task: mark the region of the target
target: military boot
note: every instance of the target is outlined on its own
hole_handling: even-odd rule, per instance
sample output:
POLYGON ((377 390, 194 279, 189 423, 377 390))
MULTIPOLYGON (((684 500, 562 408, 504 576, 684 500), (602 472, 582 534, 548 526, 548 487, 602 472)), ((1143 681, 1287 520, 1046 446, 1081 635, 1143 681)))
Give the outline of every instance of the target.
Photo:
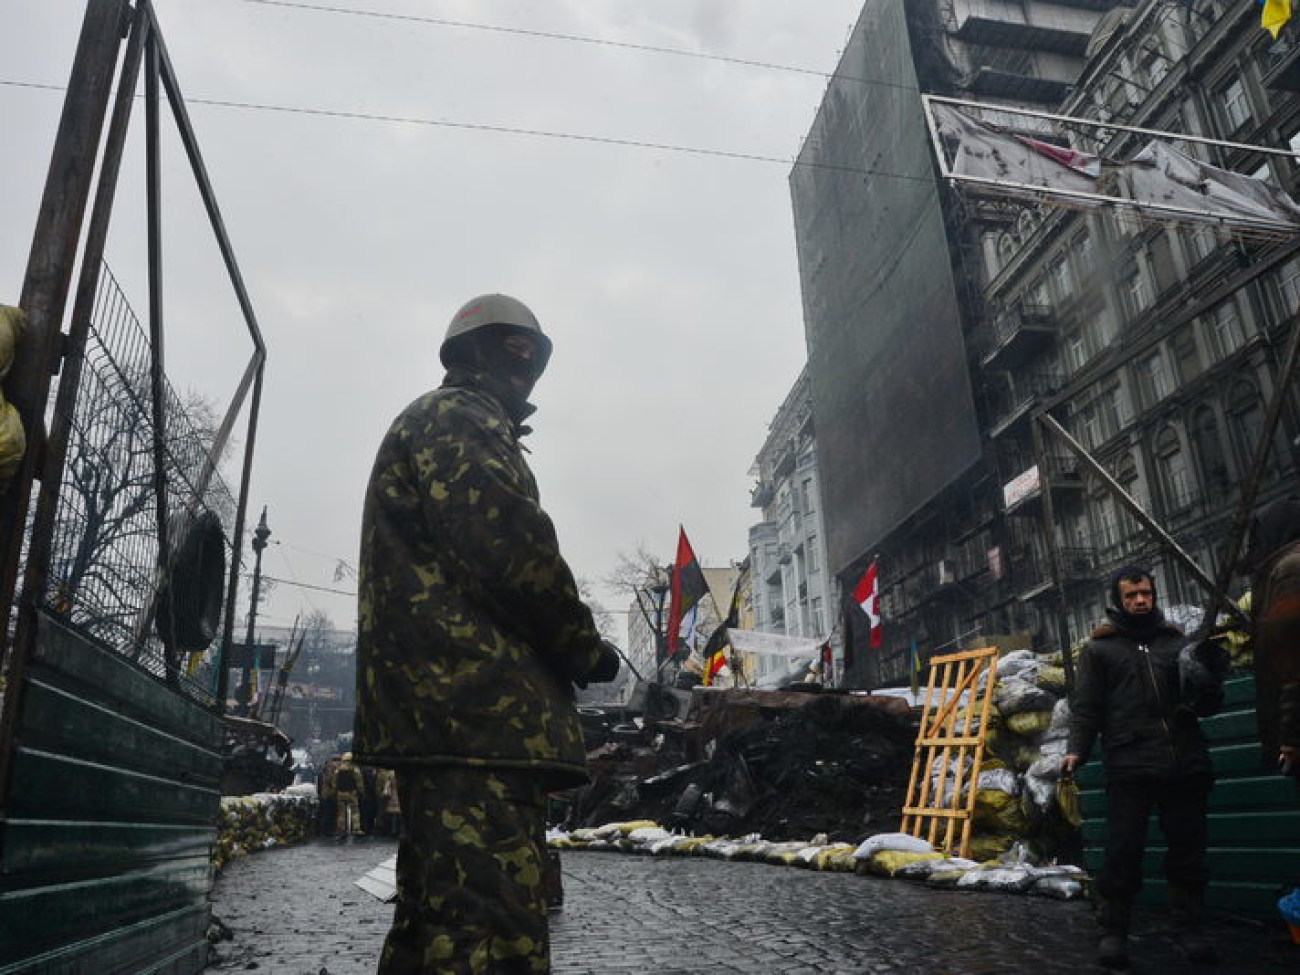
POLYGON ((1097 960, 1100 965, 1109 968, 1120 969, 1127 968, 1129 963, 1128 948, 1128 933, 1132 904, 1130 900, 1118 898, 1103 898, 1098 902, 1097 919, 1102 932, 1098 942, 1097 953, 1097 960))
POLYGON ((1218 961, 1217 951, 1211 941, 1202 933, 1204 925, 1203 893, 1201 889, 1170 885, 1168 892, 1170 908, 1175 931, 1174 938, 1175 945, 1189 963, 1196 965, 1213 965, 1218 961))

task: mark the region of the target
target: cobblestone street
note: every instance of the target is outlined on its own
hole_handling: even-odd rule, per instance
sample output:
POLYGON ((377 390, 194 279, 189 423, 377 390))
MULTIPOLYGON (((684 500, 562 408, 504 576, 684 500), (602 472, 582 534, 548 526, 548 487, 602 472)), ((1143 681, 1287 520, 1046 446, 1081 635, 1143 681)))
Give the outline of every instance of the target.
MULTIPOLYGON (((1017 895, 933 890, 904 881, 699 858, 659 858, 612 853, 567 851, 562 855, 566 906, 552 917, 554 975, 749 973, 772 975, 887 973, 1071 973, 1093 970, 1094 931, 1088 905, 1017 895)), ((234 939, 220 943, 211 972, 255 970, 273 975, 371 975, 393 911, 352 882, 396 852, 392 841, 365 841, 346 847, 321 839, 299 847, 267 850, 231 863, 218 880, 212 896, 214 915, 230 929, 234 939)), ((1300 947, 1291 944, 1280 923, 1265 928, 1239 919, 1215 917, 1207 930, 1225 957, 1218 970, 1238 975, 1297 971, 1300 947)), ((1167 940, 1162 914, 1139 914, 1133 947, 1133 972, 1166 973, 1187 968, 1167 940)))

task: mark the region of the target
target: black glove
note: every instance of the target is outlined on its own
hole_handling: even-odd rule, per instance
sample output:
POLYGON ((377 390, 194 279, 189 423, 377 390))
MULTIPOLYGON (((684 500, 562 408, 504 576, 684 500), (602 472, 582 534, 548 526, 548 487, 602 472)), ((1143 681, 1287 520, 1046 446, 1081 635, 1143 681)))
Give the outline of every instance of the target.
POLYGON ((1205 639, 1198 643, 1193 651, 1196 658, 1216 679, 1221 680, 1225 678, 1230 668, 1230 655, 1226 647, 1217 640, 1205 639))
POLYGON ((604 683, 613 681, 619 672, 620 664, 620 655, 616 646, 608 640, 602 640, 600 659, 587 676, 587 681, 593 683, 604 683))

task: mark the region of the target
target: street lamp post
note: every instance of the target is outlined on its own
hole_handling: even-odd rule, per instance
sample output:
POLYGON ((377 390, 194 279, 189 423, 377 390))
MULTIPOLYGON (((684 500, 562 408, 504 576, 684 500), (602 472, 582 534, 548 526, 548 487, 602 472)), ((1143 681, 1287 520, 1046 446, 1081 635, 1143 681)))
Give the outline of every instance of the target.
POLYGON ((250 711, 251 700, 252 658, 255 634, 255 625, 259 595, 261 572, 261 558, 271 532, 267 525, 266 517, 267 511, 265 505, 259 523, 254 531, 251 545, 255 555, 250 604, 240 687, 236 690, 237 714, 247 716, 250 711))

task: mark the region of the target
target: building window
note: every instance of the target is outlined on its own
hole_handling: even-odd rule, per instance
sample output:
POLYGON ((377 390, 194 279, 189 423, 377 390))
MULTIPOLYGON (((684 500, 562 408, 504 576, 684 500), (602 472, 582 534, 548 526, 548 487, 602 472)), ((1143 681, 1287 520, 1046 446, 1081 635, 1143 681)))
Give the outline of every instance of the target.
POLYGON ((1193 414, 1191 428, 1192 442, 1203 479, 1212 498, 1222 498, 1226 496, 1229 483, 1229 473, 1226 454, 1220 437, 1216 415, 1211 407, 1202 404, 1193 414))
POLYGON ((1075 417, 1075 426, 1078 432, 1079 439, 1090 449, 1097 447, 1102 442, 1101 427, 1095 406, 1090 405, 1078 411, 1075 417))
POLYGON ((822 598, 812 598, 810 605, 810 611, 811 635, 821 636, 826 632, 823 626, 822 603, 822 598))
POLYGON ((1163 352, 1157 348, 1155 352, 1137 361, 1134 368, 1140 400, 1144 407, 1149 407, 1170 394, 1173 390, 1173 384, 1163 352))
POLYGON ((1190 230, 1189 237, 1192 253, 1196 262, 1206 259, 1216 251, 1219 245, 1217 234, 1213 227, 1206 225, 1197 225, 1190 230))
POLYGON ((1151 89, 1156 88, 1169 72, 1169 60, 1162 49, 1157 39, 1152 39, 1142 54, 1140 68, 1146 78, 1151 89))
POLYGON ((1123 281, 1123 299, 1126 310, 1130 317, 1135 317, 1153 304, 1154 298, 1151 285, 1144 274, 1140 270, 1132 273, 1123 281))
POLYGON ((1236 78, 1220 92, 1220 103, 1228 134, 1234 133, 1245 125, 1249 121, 1251 116, 1246 90, 1241 78, 1236 78))
POLYGON ((817 535, 813 535, 809 537, 807 548, 807 567, 809 574, 815 573, 820 571, 820 560, 818 547, 819 539, 817 535))
POLYGON ((1292 258, 1284 264, 1278 274, 1278 285, 1284 308, 1286 312, 1293 314, 1300 310, 1300 258, 1292 258))
POLYGON ((1235 301, 1230 299, 1217 306, 1211 313, 1211 336, 1217 359, 1223 359, 1230 355, 1244 344, 1244 332, 1235 301))
POLYGON ((1075 289, 1069 266, 1065 258, 1060 257, 1050 265, 1048 273, 1051 283, 1051 289, 1055 298, 1059 301, 1068 300, 1074 293, 1075 289))
POLYGON ((1120 387, 1116 384, 1100 393, 1097 400, 1097 408, 1100 421, 1102 437, 1106 439, 1114 435, 1128 423, 1129 413, 1126 400, 1120 387))
POLYGON ((1120 540, 1119 525, 1115 499, 1107 493, 1095 498, 1091 507, 1094 515, 1094 528, 1099 550, 1105 551, 1113 548, 1118 545, 1120 540))
POLYGON ((1189 382, 1202 370, 1194 323, 1189 323, 1172 336, 1170 345, 1174 360, 1178 378, 1182 382, 1189 382))
POLYGON ((813 513, 814 509, 814 501, 815 493, 813 489, 813 483, 811 478, 805 478, 802 482, 802 497, 803 511, 807 514, 813 513))
POLYGON ((1085 280, 1096 270, 1096 252, 1092 236, 1088 231, 1084 231, 1075 237, 1071 248, 1075 265, 1079 278, 1085 280))
MULTIPOLYGON (((1242 381, 1234 385, 1226 401, 1231 438, 1236 449, 1239 470, 1248 470, 1258 447, 1263 425, 1263 412, 1260 394, 1253 382, 1242 381)), ((1276 451, 1271 451, 1266 471, 1273 467, 1276 451)))
POLYGON ((1180 439, 1176 431, 1171 427, 1165 427, 1158 434, 1155 443, 1155 451, 1161 486, 1165 498, 1167 510, 1177 511, 1186 508, 1190 502, 1192 493, 1190 475, 1180 439))
POLYGON ((1085 335, 1081 329, 1072 332, 1063 339, 1063 350, 1065 366, 1068 372, 1073 372, 1083 367, 1088 360, 1087 345, 1085 335))

